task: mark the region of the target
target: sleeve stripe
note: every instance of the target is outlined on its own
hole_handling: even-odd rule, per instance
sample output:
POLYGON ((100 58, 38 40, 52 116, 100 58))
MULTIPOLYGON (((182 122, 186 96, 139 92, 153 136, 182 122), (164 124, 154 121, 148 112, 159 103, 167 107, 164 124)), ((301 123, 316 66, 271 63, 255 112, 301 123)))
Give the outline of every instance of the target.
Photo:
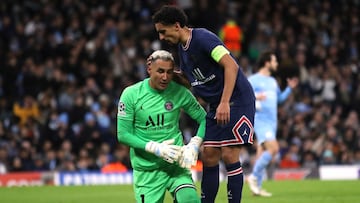
POLYGON ((223 45, 219 45, 217 46, 213 49, 211 53, 211 57, 217 62, 219 62, 223 55, 224 56, 225 54, 229 54, 230 53, 223 45))

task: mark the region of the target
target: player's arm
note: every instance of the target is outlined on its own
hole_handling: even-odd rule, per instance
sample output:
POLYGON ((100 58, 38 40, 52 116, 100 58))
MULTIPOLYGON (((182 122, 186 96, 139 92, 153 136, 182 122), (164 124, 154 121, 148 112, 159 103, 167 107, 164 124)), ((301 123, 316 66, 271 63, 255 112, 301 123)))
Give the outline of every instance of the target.
POLYGON ((282 103, 288 98, 292 91, 290 87, 286 87, 283 92, 282 90, 281 92, 280 88, 277 92, 278 92, 278 104, 281 104, 282 103))
POLYGON ((225 124, 229 122, 230 118, 230 106, 229 102, 234 89, 239 68, 235 60, 231 57, 230 53, 224 46, 220 45, 214 48, 211 53, 211 57, 217 62, 221 65, 220 66, 224 68, 224 87, 220 102, 220 103, 217 109, 216 116, 217 121, 221 124, 225 124))
POLYGON ((122 119, 118 114, 117 119, 117 137, 119 142, 129 146, 130 147, 138 149, 142 149, 145 150, 145 145, 146 147, 147 142, 134 135, 133 131, 133 122, 130 120, 122 119))
POLYGON ((146 141, 145 141, 134 135, 134 123, 133 125, 135 114, 135 98, 136 100, 135 93, 135 89, 134 88, 130 86, 130 87, 124 89, 124 90, 120 97, 118 105, 117 118, 117 137, 118 141, 133 148, 140 149, 145 149, 146 141))
POLYGON ((188 90, 187 89, 184 93, 183 100, 185 103, 183 106, 183 110, 193 119, 199 124, 199 126, 197 130, 196 136, 201 138, 202 139, 203 139, 205 135, 206 119, 206 112, 205 110, 197 100, 193 94, 188 90))
MULTIPOLYGON (((233 57, 230 56, 229 51, 224 48, 226 47, 220 46, 219 46, 213 50, 213 52, 215 56, 217 51, 218 56, 221 56, 219 61, 218 62, 224 69, 224 90, 221 98, 221 102, 225 102, 229 103, 232 94, 234 89, 237 76, 239 68, 233 57)), ((214 59, 218 60, 216 57, 214 59)))
POLYGON ((186 87, 186 88, 190 89, 191 87, 191 85, 189 81, 185 75, 181 70, 174 70, 173 78, 173 82, 174 81, 179 84, 186 87))
POLYGON ((292 89, 296 87, 298 83, 298 78, 294 77, 296 78, 288 78, 287 81, 288 85, 285 89, 285 90, 281 92, 279 88, 278 89, 278 103, 282 103, 283 102, 288 98, 292 91, 292 89))
POLYGON ((184 100, 188 102, 184 105, 184 109, 187 114, 199 124, 196 135, 192 137, 188 144, 182 147, 182 153, 179 159, 179 165, 185 168, 191 168, 191 166, 195 165, 197 161, 198 157, 199 149, 202 143, 203 139, 205 135, 206 121, 206 112, 196 99, 190 92, 191 91, 186 91, 187 95, 189 96, 184 100))

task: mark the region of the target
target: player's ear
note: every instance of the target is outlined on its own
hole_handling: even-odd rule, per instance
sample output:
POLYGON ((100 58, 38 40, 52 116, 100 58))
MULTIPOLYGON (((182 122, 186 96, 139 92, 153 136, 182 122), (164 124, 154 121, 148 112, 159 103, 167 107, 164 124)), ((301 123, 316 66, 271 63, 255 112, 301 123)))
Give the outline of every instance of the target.
POLYGON ((177 22, 174 24, 175 28, 176 30, 177 28, 177 30, 181 28, 180 24, 181 23, 177 22))

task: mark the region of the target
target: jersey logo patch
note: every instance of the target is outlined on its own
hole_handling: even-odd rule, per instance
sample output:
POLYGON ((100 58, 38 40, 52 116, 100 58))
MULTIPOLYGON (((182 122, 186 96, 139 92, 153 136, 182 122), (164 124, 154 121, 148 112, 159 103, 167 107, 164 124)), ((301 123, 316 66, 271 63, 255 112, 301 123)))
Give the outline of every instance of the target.
POLYGON ((125 116, 126 114, 125 110, 126 108, 124 103, 120 101, 118 105, 118 116, 125 116))
POLYGON ((164 104, 165 109, 169 111, 173 109, 173 103, 170 101, 165 102, 165 106, 164 104))

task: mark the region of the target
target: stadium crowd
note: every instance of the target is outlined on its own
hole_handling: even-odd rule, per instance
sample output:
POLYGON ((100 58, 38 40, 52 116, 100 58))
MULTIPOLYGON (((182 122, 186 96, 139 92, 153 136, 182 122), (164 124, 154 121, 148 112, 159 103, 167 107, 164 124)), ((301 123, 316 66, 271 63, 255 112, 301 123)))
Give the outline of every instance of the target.
MULTIPOLYGON (((279 120, 278 139, 280 143, 280 155, 276 165, 281 168, 314 168, 324 164, 360 164, 360 90, 359 86, 360 76, 360 1, 347 1, 317 0, 313 1, 293 0, 236 1, 232 0, 164 1, 116 0, 102 1, 98 0, 82 1, 61 0, 47 1, 25 0, 0 1, 0 173, 24 171, 82 171, 99 170, 106 171, 131 169, 127 147, 118 143, 116 139, 116 118, 118 98, 124 88, 146 77, 145 61, 149 54, 160 48, 175 51, 159 41, 151 20, 151 15, 164 3, 177 4, 185 10, 192 26, 205 27, 217 33, 230 16, 241 28, 244 34, 239 62, 248 76, 255 71, 257 58, 262 51, 270 49, 275 51, 280 61, 280 69, 276 75, 282 85, 287 77, 299 76, 301 83, 289 100, 279 107, 279 120)), ((194 123, 185 115, 180 122, 186 139, 193 135, 194 123)), ((255 147, 244 148, 241 158, 245 168, 251 166, 255 147)))

